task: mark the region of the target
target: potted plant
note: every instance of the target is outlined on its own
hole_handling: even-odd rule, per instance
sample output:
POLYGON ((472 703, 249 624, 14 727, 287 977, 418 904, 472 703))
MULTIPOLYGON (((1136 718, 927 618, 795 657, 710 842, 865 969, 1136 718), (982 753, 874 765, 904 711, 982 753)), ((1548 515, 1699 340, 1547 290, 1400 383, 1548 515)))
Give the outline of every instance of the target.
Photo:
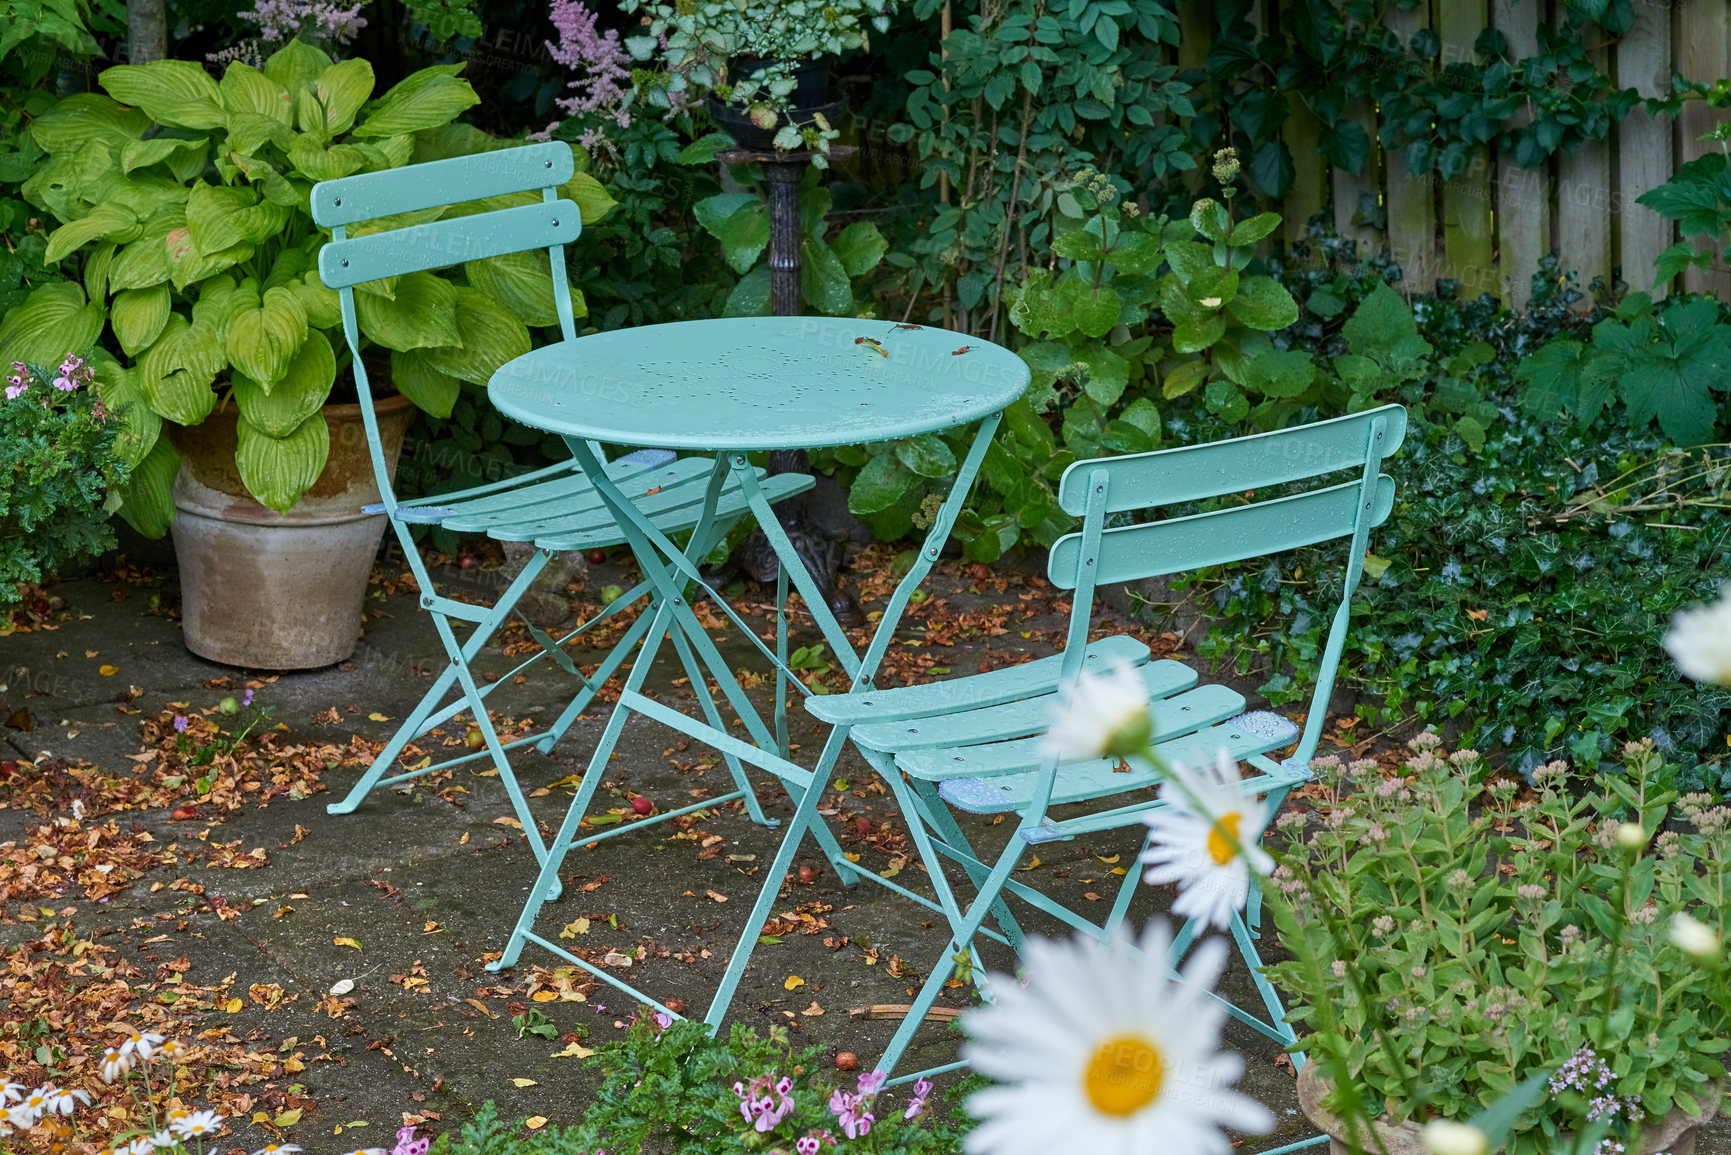
MULTIPOLYGON (((1388 1151, 1418 1151, 1420 1126, 1431 1119, 1465 1121, 1497 1100, 1523 1106, 1504 1142, 1513 1155, 1572 1149, 1577 1136, 1647 1153, 1691 1150, 1694 1131, 1718 1109, 1731 1016, 1715 992, 1718 980, 1676 932, 1698 914, 1722 935, 1728 816, 1701 796, 1683 798, 1684 830, 1665 826, 1676 796, 1652 741, 1629 744, 1621 767, 1593 783, 1574 781, 1561 761, 1537 768, 1530 791, 1508 777, 1495 780, 1473 750, 1445 756, 1435 734, 1415 738, 1406 777, 1370 781, 1376 763, 1312 762, 1323 786, 1326 820, 1307 840, 1294 836, 1268 891, 1276 925, 1292 959, 1268 968, 1286 994, 1307 1055, 1298 1091, 1308 1117, 1332 1136, 1337 1151, 1376 1147, 1366 1128, 1341 1121, 1370 1115, 1388 1151)), ((1306 821, 1300 812, 1281 819, 1290 832, 1306 821)))
POLYGON ((869 30, 886 31, 895 0, 709 0, 697 4, 664 0, 624 0, 626 12, 642 12, 646 25, 641 35, 626 38, 625 46, 639 62, 658 58, 664 69, 646 91, 652 103, 672 108, 702 91, 712 119, 743 147, 757 151, 809 148, 820 154, 814 161, 821 168, 830 141, 837 135, 831 124, 845 107, 830 84, 829 57, 869 45, 869 30))
POLYGON ((0 398, 0 606, 17 601, 26 583, 39 582, 68 564, 96 557, 115 542, 107 519, 119 502, 118 487, 125 481, 131 461, 122 428, 88 387, 94 372, 79 356, 67 355, 54 370, 20 361, 11 363, 0 398))
MULTIPOLYGON (((477 130, 449 124, 478 99, 455 65, 424 68, 374 100, 372 67, 363 59, 339 62, 297 40, 272 55, 261 69, 233 61, 218 81, 197 64, 169 60, 107 69, 100 79, 108 94, 76 94, 37 118, 30 131, 50 158, 22 188, 30 201, 64 223, 49 237, 48 260, 84 254, 84 281, 43 286, 5 317, 8 355, 42 362, 102 340, 120 356, 98 365, 98 387, 110 409, 121 409, 143 450, 120 512, 147 535, 173 530, 181 575, 185 637, 194 653, 234 665, 287 669, 329 665, 353 652, 369 569, 385 523, 361 509, 378 498, 348 367, 337 298, 316 273, 316 252, 329 237, 310 218, 309 189, 317 181, 499 146, 477 130)), ((358 287, 359 330, 379 362, 372 379, 401 393, 377 402, 386 454, 395 458, 413 405, 446 418, 464 380, 484 385, 499 366, 532 347, 528 327, 556 324, 549 269, 528 255, 467 262, 455 276, 421 272, 358 287)), ((564 191, 592 218, 611 204, 594 178, 580 173, 564 191)), ((435 218, 438 212, 370 223, 354 231, 376 231, 435 218)), ((534 198, 524 195, 443 210, 454 215, 534 198)))

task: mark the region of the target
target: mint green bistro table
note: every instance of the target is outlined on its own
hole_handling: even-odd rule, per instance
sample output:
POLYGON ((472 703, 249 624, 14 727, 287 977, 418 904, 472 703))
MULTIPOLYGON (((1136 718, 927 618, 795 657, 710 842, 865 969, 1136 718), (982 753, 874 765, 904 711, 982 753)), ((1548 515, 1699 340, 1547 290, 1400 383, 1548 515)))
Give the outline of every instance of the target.
MULTIPOLYGON (((704 1021, 720 1025, 804 833, 812 830, 844 885, 859 878, 825 823, 813 821, 818 800, 847 738, 848 727, 833 728, 813 769, 790 761, 783 699, 787 685, 805 691, 787 667, 785 614, 779 616, 774 653, 702 578, 698 569, 714 518, 738 512, 721 506, 724 492, 745 503, 780 559, 781 583, 791 578, 855 693, 868 693, 909 597, 940 554, 1007 405, 1025 393, 1031 374, 1019 357, 994 344, 946 330, 883 321, 810 317, 775 317, 692 321, 611 331, 541 348, 504 365, 489 382, 490 401, 507 418, 562 436, 626 539, 651 589, 650 620, 618 700, 502 955, 490 969, 512 967, 531 942, 668 1014, 665 1004, 533 931, 542 906, 556 890, 562 860, 577 841, 587 845, 632 829, 626 824, 601 833, 579 831, 627 719, 634 714, 662 723, 781 780, 796 808, 704 1021), (791 544, 747 459, 747 452, 806 449, 890 441, 976 423, 980 425, 910 571, 894 589, 865 654, 857 653, 791 544), (596 452, 596 442, 714 454, 701 519, 682 549, 651 521, 657 491, 615 481, 596 452), (773 732, 750 702, 687 601, 708 596, 775 669, 777 691, 773 732), (702 721, 651 699, 640 690, 662 644, 670 639, 688 668, 706 669, 752 741, 729 734, 710 697, 700 694, 702 721)), ((554 518, 532 538, 539 549, 562 550, 571 530, 554 518)), ((943 907, 885 879, 873 879, 946 914, 953 903, 945 892, 943 907)))

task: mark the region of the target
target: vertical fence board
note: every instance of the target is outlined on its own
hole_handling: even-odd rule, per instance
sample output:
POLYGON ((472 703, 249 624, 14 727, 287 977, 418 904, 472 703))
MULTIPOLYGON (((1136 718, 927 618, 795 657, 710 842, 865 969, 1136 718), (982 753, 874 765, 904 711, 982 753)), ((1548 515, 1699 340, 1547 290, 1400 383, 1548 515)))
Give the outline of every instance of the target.
MULTIPOLYGON (((1676 10, 1677 71, 1693 80, 1710 81, 1731 75, 1731 25, 1724 0, 1680 0, 1676 10)), ((1679 166, 1702 155, 1715 145, 1696 139, 1713 130, 1724 114, 1698 100, 1683 105, 1678 118, 1675 163, 1679 166)), ((1731 271, 1717 258, 1709 270, 1691 268, 1683 273, 1683 289, 1692 292, 1709 292, 1731 300, 1731 271)), ((1713 247, 1702 238, 1683 238, 1694 242, 1697 248, 1713 247)))
POLYGON ((1377 173, 1376 123, 1374 111, 1370 101, 1360 99, 1346 105, 1344 116, 1358 124, 1372 141, 1362 171, 1356 174, 1339 167, 1331 168, 1332 194, 1336 232, 1342 237, 1357 240, 1360 259, 1370 256, 1383 242, 1383 233, 1372 225, 1354 222, 1366 200, 1372 208, 1379 203, 1381 185, 1377 173))
POLYGON ((1283 208, 1285 237, 1288 244, 1306 238, 1309 220, 1322 210, 1327 200, 1326 185, 1326 163, 1317 151, 1321 124, 1295 94, 1287 94, 1294 107, 1282 127, 1282 137, 1292 155, 1295 168, 1295 183, 1285 198, 1283 208))
MULTIPOLYGON (((1482 293, 1500 294, 1502 289, 1494 258, 1491 173, 1488 148, 1476 148, 1465 170, 1441 182, 1441 196, 1445 275, 1459 280, 1461 298, 1473 298, 1482 293)), ((1442 44, 1442 64, 1477 64, 1474 42, 1486 23, 1486 0, 1435 0, 1436 25, 1442 44)))
MULTIPOLYGON (((1501 299, 1516 310, 1525 310, 1531 296, 1531 279, 1542 257, 1551 249, 1549 192, 1543 167, 1528 169, 1516 161, 1511 152, 1497 155, 1495 205, 1498 259, 1503 285, 1501 299)), ((1518 59, 1538 54, 1538 10, 1534 0, 1491 0, 1492 24, 1508 38, 1510 55, 1518 59)))
MULTIPOLYGON (((1669 121, 1637 108, 1621 121, 1613 132, 1617 146, 1617 258, 1624 280, 1633 288, 1646 289, 1652 281, 1654 260, 1671 242, 1675 230, 1670 221, 1635 200, 1668 179, 1672 171, 1672 129, 1669 121)), ((1669 91, 1672 58, 1669 8, 1643 5, 1635 23, 1615 47, 1617 84, 1634 88, 1644 98, 1663 96, 1669 91)))
MULTIPOLYGON (((1398 149, 1385 153, 1385 191, 1390 252, 1403 271, 1403 284, 1408 292, 1432 291, 1437 276, 1436 223, 1433 182, 1429 173, 1412 175, 1398 149)), ((1385 19, 1406 46, 1417 31, 1428 26, 1429 12, 1422 7, 1414 10, 1391 9, 1385 19)))
MULTIPOLYGON (((1556 241, 1562 271, 1577 274, 1579 287, 1584 291, 1596 277, 1609 277, 1611 270, 1611 174, 1609 142, 1602 140, 1584 142, 1576 151, 1557 154, 1556 241)), ((1560 23, 1566 13, 1566 0, 1552 0, 1552 24, 1560 23)), ((1590 52, 1595 67, 1605 70, 1608 59, 1607 50, 1601 47, 1590 52)))

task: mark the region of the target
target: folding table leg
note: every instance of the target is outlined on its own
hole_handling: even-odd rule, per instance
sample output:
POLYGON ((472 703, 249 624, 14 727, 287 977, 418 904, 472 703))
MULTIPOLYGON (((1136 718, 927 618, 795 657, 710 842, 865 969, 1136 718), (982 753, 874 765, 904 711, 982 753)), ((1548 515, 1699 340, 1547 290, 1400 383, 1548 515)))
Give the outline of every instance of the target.
MULTIPOLYGON (((937 795, 930 783, 915 778, 911 783, 915 798, 927 822, 937 834, 940 841, 962 851, 969 859, 978 860, 979 856, 945 803, 937 795)), ((1020 954, 1025 936, 1004 899, 1000 896, 993 902, 992 913, 1000 931, 1004 934, 1013 950, 1020 954)), ((963 867, 976 891, 982 886, 989 872, 970 862, 963 862, 963 867)), ((887 773, 899 774, 892 762, 887 773)), ((928 871, 935 869, 932 862, 927 862, 928 871)), ((886 772, 880 768, 880 775, 886 772)))
POLYGON ((593 700, 601 687, 607 682, 630 655, 634 647, 648 631, 652 616, 646 609, 615 645, 594 674, 588 680, 591 687, 581 691, 561 713, 537 748, 544 754, 549 753, 581 713, 593 700))
MULTIPOLYGON (((695 658, 682 630, 675 628, 668 631, 692 689, 703 711, 706 721, 715 729, 726 732, 726 727, 708 687, 704 671, 695 658)), ((768 818, 764 813, 755 791, 738 757, 730 751, 722 751, 723 760, 742 795, 750 819, 756 824, 768 827, 779 826, 779 820, 768 818)))

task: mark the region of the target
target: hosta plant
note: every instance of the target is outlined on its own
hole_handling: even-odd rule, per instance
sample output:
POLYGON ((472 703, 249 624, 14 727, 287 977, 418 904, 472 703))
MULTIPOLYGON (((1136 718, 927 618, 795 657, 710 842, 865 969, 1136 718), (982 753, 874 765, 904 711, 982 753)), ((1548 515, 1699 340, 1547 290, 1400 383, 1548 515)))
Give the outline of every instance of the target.
MULTIPOLYGON (((120 356, 99 372, 109 403, 142 400, 139 435, 150 441, 122 510, 142 530, 159 533, 169 519, 174 452, 157 428, 158 419, 195 426, 223 404, 239 410, 238 473, 252 494, 274 510, 289 509, 320 475, 330 444, 321 408, 346 370, 337 296, 317 277, 317 251, 330 236, 311 221, 308 193, 315 182, 498 146, 483 134, 450 122, 478 99, 453 64, 422 69, 374 100, 372 66, 358 58, 334 64, 314 47, 292 41, 258 68, 231 62, 218 81, 196 64, 170 60, 107 69, 99 78, 106 92, 71 96, 35 120, 30 132, 50 158, 23 187, 25 197, 63 223, 50 237, 47 258, 83 255, 83 281, 44 286, 0 320, 0 345, 10 357, 47 362, 74 348, 99 343, 120 356)), ((500 365, 532 347, 528 327, 557 324, 546 258, 523 254, 464 263, 451 273, 419 272, 357 286, 360 334, 390 371, 380 376, 434 416, 447 417, 463 380, 483 385, 500 365)), ((350 230, 355 235, 534 200, 528 193, 367 223, 350 230)), ((592 218, 611 204, 594 179, 580 173, 564 191, 592 218)))

